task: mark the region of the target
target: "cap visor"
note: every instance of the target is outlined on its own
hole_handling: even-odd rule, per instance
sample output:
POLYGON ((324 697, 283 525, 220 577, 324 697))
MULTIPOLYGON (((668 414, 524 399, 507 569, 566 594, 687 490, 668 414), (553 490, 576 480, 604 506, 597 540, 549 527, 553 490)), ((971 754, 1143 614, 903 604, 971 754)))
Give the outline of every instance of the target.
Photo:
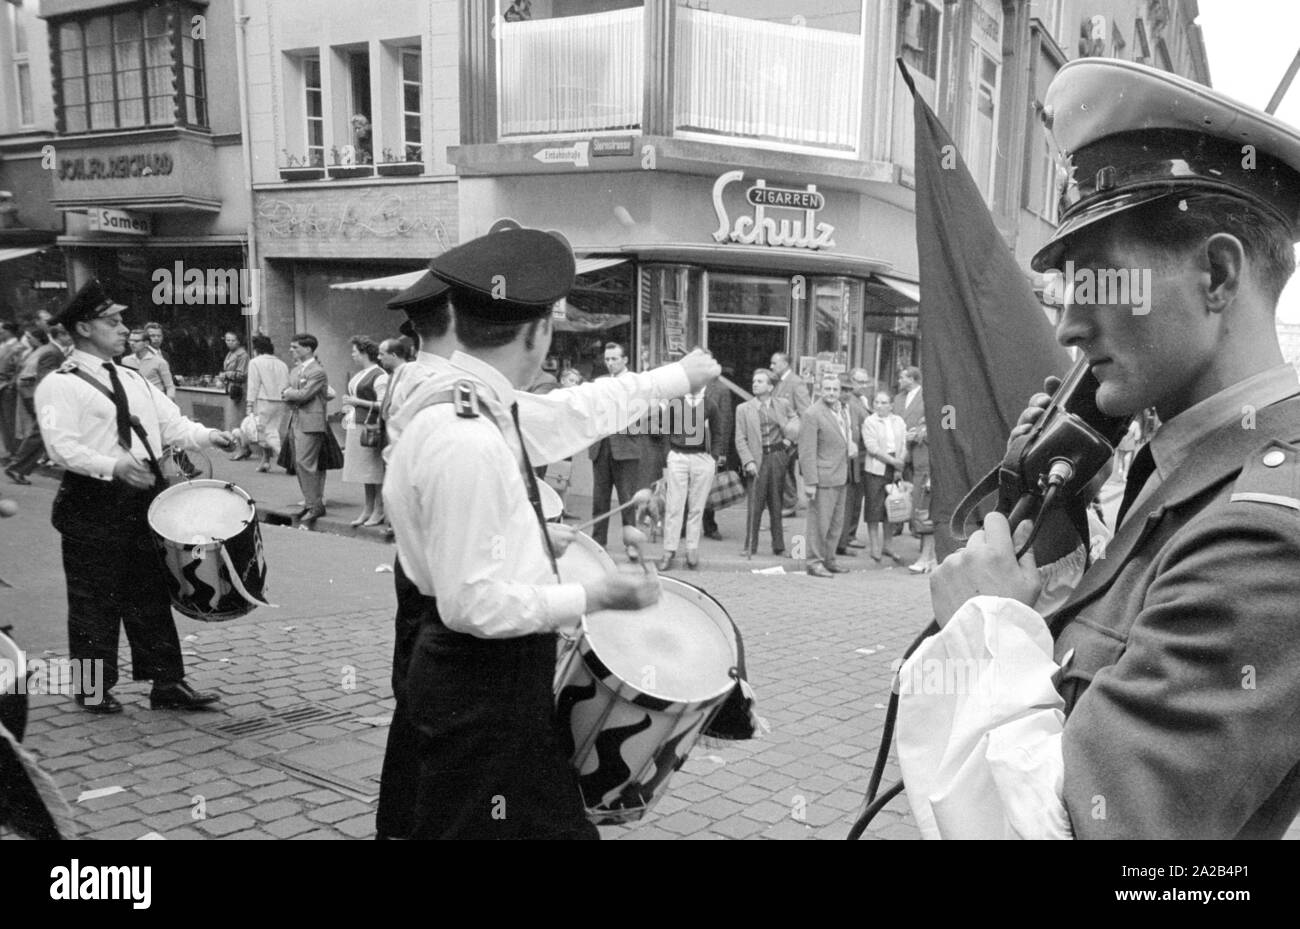
POLYGON ((1050 239, 1033 257, 1030 263, 1032 269, 1040 273, 1059 267, 1066 240, 1080 231, 1097 223, 1138 206, 1171 196, 1188 194, 1194 191, 1193 187, 1162 187, 1131 191, 1121 195, 1104 199, 1069 216, 1060 224, 1050 239))

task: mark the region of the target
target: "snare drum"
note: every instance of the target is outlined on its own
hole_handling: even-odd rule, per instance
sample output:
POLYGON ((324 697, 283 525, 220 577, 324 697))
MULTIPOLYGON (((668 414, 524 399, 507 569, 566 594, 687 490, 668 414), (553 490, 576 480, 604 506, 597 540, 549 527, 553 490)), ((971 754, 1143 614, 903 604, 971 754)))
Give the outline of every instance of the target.
POLYGON ((617 571, 617 565, 609 554, 591 537, 581 532, 576 532, 572 541, 563 555, 556 559, 560 583, 583 583, 617 571))
POLYGON ((665 576, 660 602, 641 611, 604 611, 585 616, 577 646, 567 651, 556 673, 557 713, 562 731, 570 736, 571 763, 578 777, 589 820, 598 825, 633 822, 642 818, 665 792, 670 775, 683 765, 702 730, 736 683, 737 652, 732 624, 725 610, 703 590, 665 576))
POLYGON ((28 710, 25 653, 7 636, 0 632, 0 722, 17 741, 21 742, 24 736, 28 710))
POLYGON ((231 483, 214 480, 197 480, 169 487, 151 503, 147 518, 157 548, 166 567, 168 586, 173 606, 184 615, 201 621, 218 622, 243 616, 257 606, 271 606, 262 599, 267 574, 255 505, 247 493, 231 483))

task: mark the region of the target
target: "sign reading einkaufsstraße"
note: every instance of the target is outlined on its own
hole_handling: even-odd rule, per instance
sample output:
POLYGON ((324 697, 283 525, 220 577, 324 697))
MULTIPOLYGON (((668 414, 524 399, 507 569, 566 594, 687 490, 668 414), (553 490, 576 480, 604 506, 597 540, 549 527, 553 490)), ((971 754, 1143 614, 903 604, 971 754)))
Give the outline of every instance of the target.
POLYGON ((171 154, 144 152, 105 157, 80 157, 59 159, 58 168, 58 180, 91 180, 116 179, 171 175, 173 168, 173 160, 171 154))

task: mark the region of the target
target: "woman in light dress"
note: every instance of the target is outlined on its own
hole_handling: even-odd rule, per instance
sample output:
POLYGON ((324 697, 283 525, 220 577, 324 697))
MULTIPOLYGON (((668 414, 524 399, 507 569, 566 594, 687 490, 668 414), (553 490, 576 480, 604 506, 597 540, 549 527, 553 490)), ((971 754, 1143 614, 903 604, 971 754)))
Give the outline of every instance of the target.
POLYGON ((344 426, 346 430, 346 440, 342 481, 364 484, 365 500, 362 513, 352 522, 352 526, 378 526, 383 524, 385 517, 381 490, 384 478, 384 465, 380 448, 362 446, 361 439, 365 422, 377 422, 390 375, 378 364, 379 344, 365 336, 355 336, 350 340, 352 361, 359 369, 349 382, 347 392, 341 401, 344 411, 344 426))
POLYGON ((879 391, 876 395, 870 415, 863 421, 862 435, 867 454, 865 463, 866 481, 864 509, 864 518, 867 523, 871 558, 878 563, 886 556, 901 565, 902 559, 889 548, 885 526, 888 521, 886 509, 887 486, 902 472, 906 450, 906 425, 901 417, 892 412, 892 399, 886 391, 879 391))
POLYGON ((281 399, 282 392, 287 385, 289 370, 285 362, 275 356, 273 344, 269 337, 260 334, 253 337, 251 343, 254 355, 247 366, 246 413, 253 416, 256 423, 256 444, 262 459, 257 471, 268 472, 281 451, 281 438, 288 412, 287 404, 281 399))

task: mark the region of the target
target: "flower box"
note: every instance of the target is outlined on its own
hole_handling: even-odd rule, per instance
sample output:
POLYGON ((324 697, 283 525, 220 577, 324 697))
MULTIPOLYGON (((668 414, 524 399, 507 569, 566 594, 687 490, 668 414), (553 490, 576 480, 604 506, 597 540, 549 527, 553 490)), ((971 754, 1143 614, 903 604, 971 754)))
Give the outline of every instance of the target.
POLYGON ((423 173, 424 167, 423 162, 397 162, 393 163, 382 163, 375 166, 379 176, 417 176, 423 173))
POLYGON ((372 165, 340 165, 336 166, 331 166, 327 169, 329 177, 336 179, 350 179, 368 177, 373 176, 374 170, 372 165))
POLYGON ((282 180, 291 182, 300 181, 311 181, 322 180, 325 176, 325 169, 321 167, 280 167, 279 172, 282 180))

